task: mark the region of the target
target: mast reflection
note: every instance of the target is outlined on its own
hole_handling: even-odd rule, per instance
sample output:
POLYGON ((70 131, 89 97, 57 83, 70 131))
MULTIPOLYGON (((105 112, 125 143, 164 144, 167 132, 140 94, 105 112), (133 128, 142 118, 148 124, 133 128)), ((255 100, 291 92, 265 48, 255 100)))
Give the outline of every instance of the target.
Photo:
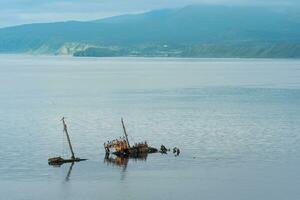
POLYGON ((65 176, 65 180, 67 183, 70 179, 71 174, 74 164, 74 162, 72 162, 70 166, 66 177, 65 176))

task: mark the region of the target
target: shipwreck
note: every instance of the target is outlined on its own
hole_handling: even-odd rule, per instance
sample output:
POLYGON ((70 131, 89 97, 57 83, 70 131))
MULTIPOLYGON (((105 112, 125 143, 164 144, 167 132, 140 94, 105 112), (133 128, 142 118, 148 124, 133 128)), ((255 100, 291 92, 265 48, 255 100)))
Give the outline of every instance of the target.
POLYGON ((66 122, 65 124, 65 120, 64 116, 61 120, 63 124, 63 130, 66 135, 69 146, 69 147, 71 154, 71 158, 65 159, 61 157, 57 157, 49 158, 48 160, 48 164, 51 165, 56 166, 60 166, 65 163, 71 163, 83 161, 87 160, 88 159, 83 159, 76 157, 75 156, 71 142, 70 137, 68 132, 66 122))
POLYGON ((104 144, 105 153, 108 155, 111 153, 119 157, 130 157, 132 158, 143 157, 146 155, 145 154, 158 152, 159 151, 155 148, 148 146, 148 145, 146 141, 133 144, 135 145, 130 145, 130 143, 128 139, 128 135, 125 127, 123 119, 121 119, 122 126, 123 128, 124 136, 114 140, 108 142, 104 144))

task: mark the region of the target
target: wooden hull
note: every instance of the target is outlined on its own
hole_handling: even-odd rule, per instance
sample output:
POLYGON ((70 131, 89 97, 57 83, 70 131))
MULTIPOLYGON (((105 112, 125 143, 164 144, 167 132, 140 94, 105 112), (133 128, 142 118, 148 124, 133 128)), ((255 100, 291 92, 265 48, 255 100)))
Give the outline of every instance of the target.
POLYGON ((131 147, 133 148, 126 149, 123 151, 121 151, 113 152, 114 155, 121 157, 140 157, 138 156, 146 154, 151 153, 155 153, 159 151, 157 149, 152 147, 143 148, 135 147, 131 147))
POLYGON ((52 158, 49 158, 48 160, 48 164, 51 165, 55 166, 59 166, 65 163, 71 163, 83 161, 88 160, 86 159, 75 158, 73 159, 74 158, 69 159, 65 159, 60 157, 56 157, 52 158))

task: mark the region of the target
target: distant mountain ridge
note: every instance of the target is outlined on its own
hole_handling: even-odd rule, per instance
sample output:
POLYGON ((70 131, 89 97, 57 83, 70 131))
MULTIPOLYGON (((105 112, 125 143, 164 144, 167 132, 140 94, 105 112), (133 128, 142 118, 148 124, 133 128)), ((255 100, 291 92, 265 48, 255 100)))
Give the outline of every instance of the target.
POLYGON ((103 19, 85 22, 73 21, 22 25, 0 29, 0 53, 25 53, 48 54, 73 54, 77 56, 163 56, 186 57, 267 57, 300 58, 300 11, 296 9, 284 8, 242 7, 210 6, 193 5, 178 9, 166 9, 131 15, 124 15, 103 19))

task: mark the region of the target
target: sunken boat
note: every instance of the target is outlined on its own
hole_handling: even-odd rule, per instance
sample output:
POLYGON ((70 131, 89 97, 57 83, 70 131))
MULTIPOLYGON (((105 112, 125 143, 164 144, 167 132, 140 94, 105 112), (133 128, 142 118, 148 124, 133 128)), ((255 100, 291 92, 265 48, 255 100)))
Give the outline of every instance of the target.
POLYGON ((57 157, 49 158, 48 160, 48 164, 51 165, 56 166, 60 166, 65 163, 71 163, 83 161, 87 160, 88 159, 83 159, 76 157, 75 156, 71 142, 70 137, 68 132, 66 122, 65 124, 65 119, 64 116, 61 120, 63 123, 63 131, 66 135, 69 146, 69 147, 71 154, 71 158, 67 158, 67 159, 61 157, 57 157))
POLYGON ((119 139, 116 139, 103 144, 105 145, 104 146, 106 154, 110 154, 111 153, 117 156, 122 157, 128 157, 135 158, 150 153, 155 153, 159 151, 155 148, 148 146, 147 142, 145 141, 146 142, 135 143, 135 144, 131 146, 128 139, 128 135, 125 127, 123 119, 121 119, 122 126, 123 128, 124 136, 119 139))

